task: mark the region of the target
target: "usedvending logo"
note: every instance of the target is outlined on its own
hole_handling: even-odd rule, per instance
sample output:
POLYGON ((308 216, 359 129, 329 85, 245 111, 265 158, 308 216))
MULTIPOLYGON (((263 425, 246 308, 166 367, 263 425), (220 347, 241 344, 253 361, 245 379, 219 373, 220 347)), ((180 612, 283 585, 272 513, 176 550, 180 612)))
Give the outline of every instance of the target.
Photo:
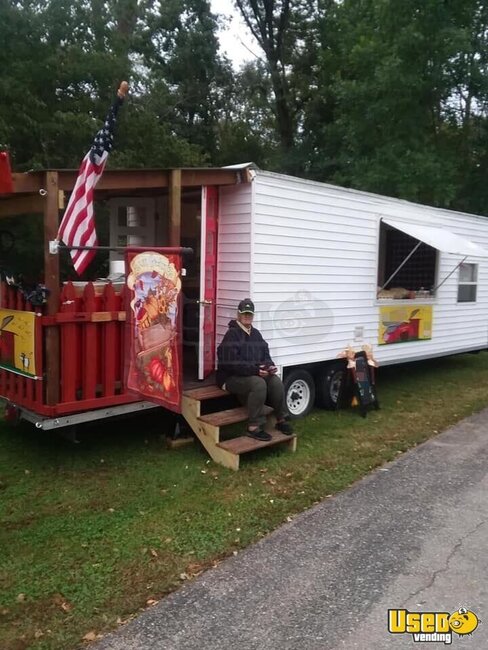
POLYGON ((476 614, 463 606, 451 614, 447 612, 410 612, 405 609, 388 609, 388 631, 392 634, 411 634, 414 642, 442 642, 447 645, 452 644, 453 632, 460 637, 471 635, 477 628, 480 622, 476 614))

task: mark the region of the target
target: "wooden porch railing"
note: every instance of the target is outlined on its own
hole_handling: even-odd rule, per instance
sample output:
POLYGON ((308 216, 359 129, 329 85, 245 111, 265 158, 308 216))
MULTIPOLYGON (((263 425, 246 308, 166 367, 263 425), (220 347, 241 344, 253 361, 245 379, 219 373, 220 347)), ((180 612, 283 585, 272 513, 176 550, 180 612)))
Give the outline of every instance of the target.
POLYGON ((117 294, 111 284, 105 285, 100 293, 93 283, 87 283, 80 294, 71 283, 64 284, 61 292, 59 313, 48 316, 42 315, 40 308, 34 308, 27 302, 20 291, 2 282, 0 286, 1 307, 35 312, 40 315, 36 322, 35 340, 36 360, 36 372, 43 380, 30 379, 0 368, 0 395, 12 402, 42 415, 55 416, 137 401, 135 397, 127 393, 124 380, 125 352, 125 287, 117 294), (54 405, 46 404, 46 383, 52 380, 48 374, 49 359, 45 359, 45 332, 47 327, 59 327, 60 355, 59 402, 54 405))

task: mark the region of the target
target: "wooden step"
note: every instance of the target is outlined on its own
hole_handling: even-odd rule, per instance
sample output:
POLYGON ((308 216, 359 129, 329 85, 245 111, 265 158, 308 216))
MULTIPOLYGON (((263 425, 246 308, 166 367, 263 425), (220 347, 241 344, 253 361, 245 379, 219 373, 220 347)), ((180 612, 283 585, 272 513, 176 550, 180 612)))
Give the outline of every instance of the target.
MULTIPOLYGON (((238 407, 200 416, 197 420, 216 427, 220 427, 244 421, 248 419, 248 412, 246 407, 238 407)), ((272 408, 268 406, 264 406, 264 411, 266 415, 272 412, 272 408)))
MULTIPOLYGON (((201 415, 202 400, 223 396, 229 394, 215 386, 205 386, 186 390, 183 394, 182 403, 182 411, 183 415, 197 437, 215 462, 235 471, 239 469, 240 454, 246 453, 254 450, 280 444, 292 453, 296 450, 297 439, 295 435, 287 436, 273 429, 275 420, 273 416, 267 418, 267 426, 273 438, 268 441, 259 441, 245 435, 229 440, 221 441, 221 428, 227 425, 242 422, 248 419, 248 413, 246 408, 242 407, 201 415)), ((265 407, 265 413, 268 415, 272 413, 271 407, 265 407)))
POLYGON ((190 398, 200 401, 226 396, 230 395, 230 393, 221 389, 216 385, 210 385, 201 387, 189 389, 183 391, 183 395, 190 398))
POLYGON ((276 445, 282 443, 288 443, 295 445, 296 435, 286 435, 278 431, 274 430, 269 432, 272 436, 272 439, 268 441, 261 441, 251 438, 248 436, 242 436, 218 443, 217 446, 227 451, 237 455, 250 452, 259 449, 276 445))

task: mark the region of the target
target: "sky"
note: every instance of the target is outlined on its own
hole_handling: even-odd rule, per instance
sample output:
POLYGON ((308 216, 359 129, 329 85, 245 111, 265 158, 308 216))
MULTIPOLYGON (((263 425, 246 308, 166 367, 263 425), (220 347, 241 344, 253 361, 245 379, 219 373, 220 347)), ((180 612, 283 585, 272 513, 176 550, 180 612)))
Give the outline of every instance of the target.
POLYGON ((222 29, 219 35, 221 48, 231 61, 236 69, 243 63, 254 58, 249 49, 259 55, 259 48, 256 44, 252 36, 242 20, 238 12, 234 7, 232 0, 211 0, 212 12, 225 15, 229 20, 226 30, 222 29))

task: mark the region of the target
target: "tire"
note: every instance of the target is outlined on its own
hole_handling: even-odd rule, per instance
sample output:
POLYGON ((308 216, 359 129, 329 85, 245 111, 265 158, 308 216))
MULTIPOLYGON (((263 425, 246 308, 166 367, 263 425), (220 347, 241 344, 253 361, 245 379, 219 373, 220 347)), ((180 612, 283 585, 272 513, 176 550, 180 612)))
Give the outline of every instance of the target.
POLYGON ((293 370, 285 378, 284 383, 286 404, 291 417, 293 418, 304 417, 310 412, 314 405, 315 395, 315 384, 311 374, 304 370, 293 370))
POLYGON ((334 363, 327 366, 317 375, 316 382, 316 398, 317 406, 329 410, 336 410, 338 406, 338 402, 340 387, 346 372, 346 368, 344 363, 334 363))

